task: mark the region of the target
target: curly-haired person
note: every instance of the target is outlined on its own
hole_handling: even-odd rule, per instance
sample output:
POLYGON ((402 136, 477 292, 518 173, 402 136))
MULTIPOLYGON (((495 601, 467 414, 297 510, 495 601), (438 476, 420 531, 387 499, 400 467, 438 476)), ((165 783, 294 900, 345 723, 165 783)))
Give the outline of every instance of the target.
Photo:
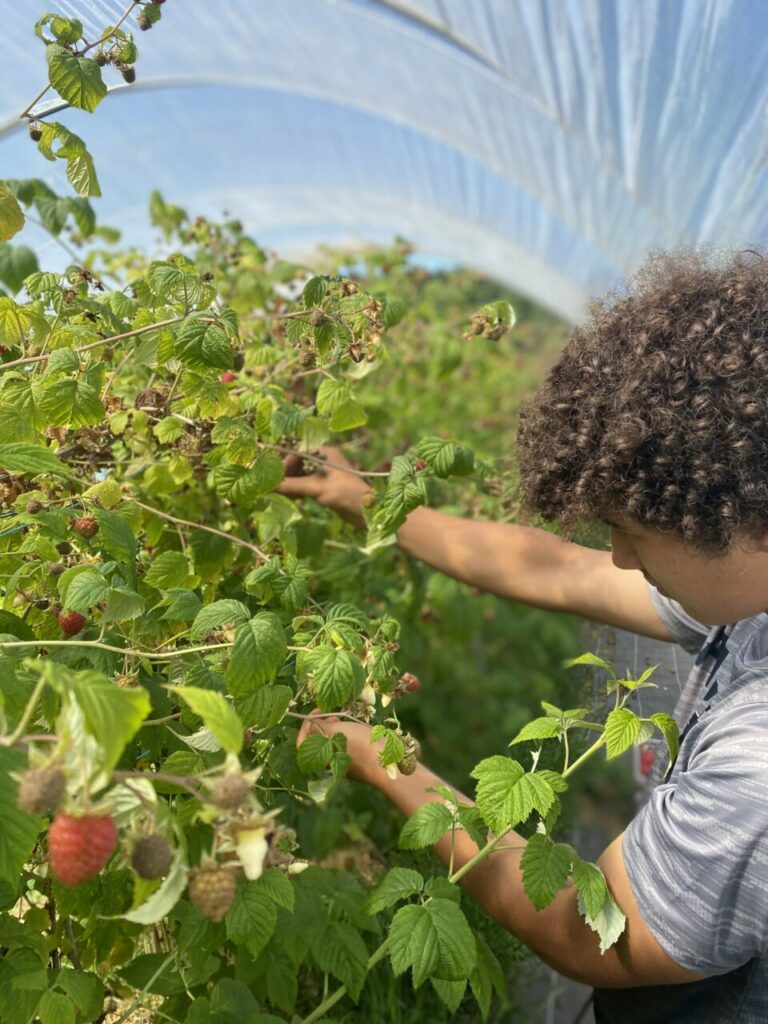
MULTIPOLYGON (((518 441, 521 496, 527 510, 561 525, 561 537, 536 527, 464 520, 423 507, 413 512, 397 535, 402 549, 437 569, 495 594, 588 618, 681 645, 698 655, 675 713, 681 732, 680 754, 637 815, 598 860, 610 888, 628 920, 617 945, 601 956, 596 936, 579 916, 574 888, 565 889, 543 911, 535 911, 521 887, 520 850, 493 855, 468 872, 461 882, 493 916, 560 973, 595 986, 595 1018, 608 1024, 765 1024, 768 1013, 768 260, 749 252, 726 258, 681 252, 653 257, 627 289, 594 304, 535 397, 522 410, 518 441), (612 553, 573 543, 575 525, 595 518, 610 525, 612 553)), ((442 781, 421 764, 413 775, 390 780, 380 767, 366 726, 322 718, 313 728, 346 734, 354 777, 384 791, 408 815, 437 795, 426 791, 442 781)), ((284 481, 282 491, 295 497, 310 496, 358 522, 366 487, 336 450, 329 449, 326 471, 284 481)), ((465 863, 477 849, 466 833, 459 833, 453 864, 465 863)), ((445 861, 451 854, 446 836, 434 848, 445 861)))

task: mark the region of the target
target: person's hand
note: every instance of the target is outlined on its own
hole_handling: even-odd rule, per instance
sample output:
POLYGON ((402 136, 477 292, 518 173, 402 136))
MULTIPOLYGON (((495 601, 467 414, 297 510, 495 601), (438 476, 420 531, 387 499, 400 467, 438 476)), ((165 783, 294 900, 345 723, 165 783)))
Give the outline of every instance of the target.
POLYGON ((371 726, 360 722, 356 722, 334 717, 323 716, 318 712, 313 712, 303 723, 296 740, 298 748, 310 734, 321 734, 330 737, 340 733, 347 738, 347 752, 353 760, 346 774, 352 780, 374 784, 379 774, 386 779, 386 771, 379 765, 378 757, 383 745, 382 741, 371 744, 370 740, 371 726))
POLYGON ((314 463, 312 472, 304 473, 301 455, 297 453, 286 457, 284 461, 286 476, 276 491, 291 498, 310 497, 336 512, 345 519, 359 526, 364 526, 362 513, 364 498, 372 491, 365 480, 355 473, 351 464, 338 449, 332 446, 324 446, 309 453, 324 460, 322 464, 314 463))

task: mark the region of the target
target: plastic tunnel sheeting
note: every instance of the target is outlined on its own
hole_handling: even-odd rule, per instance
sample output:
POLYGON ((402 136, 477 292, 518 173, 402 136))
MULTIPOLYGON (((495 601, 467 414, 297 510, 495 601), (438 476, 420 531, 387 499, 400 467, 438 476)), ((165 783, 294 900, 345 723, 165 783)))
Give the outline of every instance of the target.
MULTIPOLYGON (((768 241, 768 8, 767 0, 216 0, 166 0, 158 26, 135 34, 140 51, 135 85, 115 87, 94 116, 68 109, 57 118, 83 136, 94 156, 105 198, 94 201, 102 222, 120 225, 125 241, 148 245, 155 239, 145 211, 150 188, 198 215, 235 214, 258 240, 286 255, 305 255, 318 243, 387 242, 399 233, 429 257, 472 266, 534 298, 570 321, 579 318, 587 301, 632 273, 651 249, 681 245, 760 246, 768 241)), ((47 9, 80 18, 89 40, 123 13, 124 0, 0 0, 0 177, 40 177, 63 193, 69 190, 61 167, 45 162, 16 119, 46 81, 42 45, 33 34, 33 22, 47 9)))

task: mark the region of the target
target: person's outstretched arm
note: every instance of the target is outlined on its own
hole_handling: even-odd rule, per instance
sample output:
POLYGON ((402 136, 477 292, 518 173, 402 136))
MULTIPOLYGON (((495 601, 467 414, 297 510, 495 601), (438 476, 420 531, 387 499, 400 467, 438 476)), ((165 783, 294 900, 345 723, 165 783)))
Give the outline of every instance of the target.
MULTIPOLYGON (((601 955, 598 938, 578 912, 576 887, 564 888, 547 908, 537 912, 524 890, 520 862, 527 840, 512 831, 490 856, 470 869, 459 882, 493 918, 528 946, 550 966, 569 978, 597 987, 614 988, 679 984, 698 980, 706 976, 683 968, 670 958, 645 924, 634 896, 624 864, 621 835, 616 839, 598 860, 612 894, 627 919, 626 928, 616 945, 601 955)), ((299 744, 312 731, 345 735, 352 760, 349 777, 379 789, 408 816, 427 803, 443 799, 429 789, 446 783, 420 763, 413 774, 390 779, 377 760, 381 744, 370 744, 370 726, 329 717, 306 721, 298 737, 299 744)), ((455 832, 453 867, 457 871, 479 851, 465 830, 455 832)), ((451 858, 451 840, 449 832, 433 848, 447 866, 451 858)), ((455 789, 462 802, 473 803, 455 789)))
MULTIPOLYGON (((422 507, 411 513, 397 535, 398 545, 407 553, 446 574, 488 592, 542 608, 579 614, 591 619, 669 642, 674 639, 652 605, 642 572, 621 570, 613 562, 611 552, 594 550, 564 540, 544 530, 525 526, 464 519, 422 507)), ((336 448, 320 449, 327 461, 320 471, 303 476, 287 476, 278 490, 289 497, 311 497, 363 529, 362 503, 371 489, 336 448)))

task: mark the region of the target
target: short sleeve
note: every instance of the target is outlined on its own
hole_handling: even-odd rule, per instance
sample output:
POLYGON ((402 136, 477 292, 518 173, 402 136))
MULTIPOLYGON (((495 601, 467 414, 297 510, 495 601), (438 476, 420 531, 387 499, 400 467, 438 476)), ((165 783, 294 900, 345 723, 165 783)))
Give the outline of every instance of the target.
POLYGON ((686 612, 679 603, 660 594, 657 588, 647 583, 649 593, 652 603, 660 618, 670 631, 676 642, 691 654, 697 653, 705 641, 712 627, 704 624, 695 619, 686 612))
POLYGON ((764 952, 768 938, 768 703, 741 705, 718 716, 709 728, 702 729, 687 767, 672 782, 659 785, 624 833, 623 860, 640 912, 656 939, 674 961, 686 969, 712 975, 725 974, 764 952))

